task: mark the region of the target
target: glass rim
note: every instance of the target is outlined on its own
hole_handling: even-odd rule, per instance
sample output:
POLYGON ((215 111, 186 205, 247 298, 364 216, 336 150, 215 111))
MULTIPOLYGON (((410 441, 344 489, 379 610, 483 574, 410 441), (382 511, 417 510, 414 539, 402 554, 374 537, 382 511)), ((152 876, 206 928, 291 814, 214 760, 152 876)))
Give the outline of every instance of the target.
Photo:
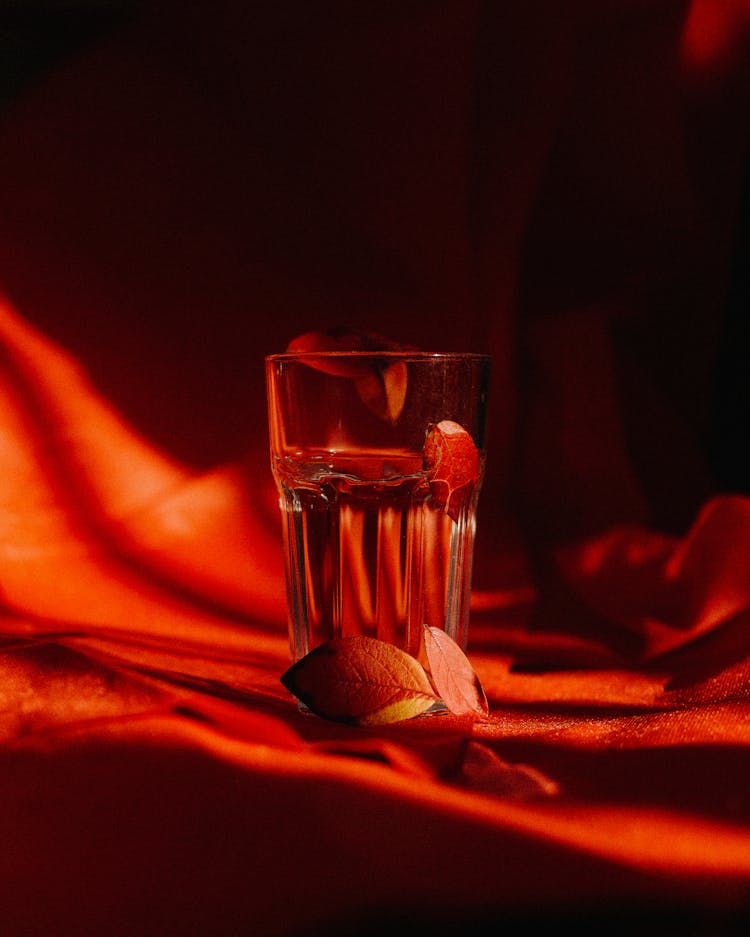
POLYGON ((300 350, 277 353, 265 356, 265 361, 271 363, 314 358, 336 359, 351 358, 368 358, 423 361, 471 361, 491 363, 492 358, 489 354, 470 352, 436 352, 416 350, 352 350, 304 351, 300 350))

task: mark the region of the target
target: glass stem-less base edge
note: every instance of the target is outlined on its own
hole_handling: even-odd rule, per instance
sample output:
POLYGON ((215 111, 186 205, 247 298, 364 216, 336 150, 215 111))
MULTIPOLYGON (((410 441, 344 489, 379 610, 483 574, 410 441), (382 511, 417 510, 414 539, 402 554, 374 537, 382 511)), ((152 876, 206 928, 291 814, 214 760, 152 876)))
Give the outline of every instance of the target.
MULTIPOLYGON (((426 711, 419 715, 411 718, 414 719, 419 719, 432 716, 445 714, 449 712, 448 708, 442 700, 436 700, 426 711)), ((316 714, 302 701, 298 699, 297 704, 298 711, 304 715, 315 716, 316 714)), ((413 720, 404 720, 408 722, 413 720)))

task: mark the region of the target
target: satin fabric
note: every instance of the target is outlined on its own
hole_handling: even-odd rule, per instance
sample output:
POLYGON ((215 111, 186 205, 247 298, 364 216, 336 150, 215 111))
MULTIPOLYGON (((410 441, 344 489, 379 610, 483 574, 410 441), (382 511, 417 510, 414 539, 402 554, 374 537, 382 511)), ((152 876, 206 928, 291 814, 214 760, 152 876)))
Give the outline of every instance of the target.
POLYGON ((555 4, 388 4, 366 15, 343 3, 320 11, 290 3, 253 12, 222 2, 212 16, 159 2, 134 8, 19 94, 0 120, 0 284, 0 707, 2 811, 0 925, 3 935, 299 935, 379 932, 402 925, 421 933, 480 933, 494 927, 725 928, 744 927, 750 894, 750 631, 750 501, 741 487, 723 486, 704 442, 712 428, 746 148, 746 13, 742 4, 616 4, 605 12, 582 3, 563 16, 555 4), (262 361, 301 331, 344 322, 427 347, 490 351, 495 359, 488 472, 480 506, 469 654, 490 701, 488 718, 437 716, 376 729, 348 728, 303 714, 278 680, 288 661, 278 508, 268 465, 262 361))

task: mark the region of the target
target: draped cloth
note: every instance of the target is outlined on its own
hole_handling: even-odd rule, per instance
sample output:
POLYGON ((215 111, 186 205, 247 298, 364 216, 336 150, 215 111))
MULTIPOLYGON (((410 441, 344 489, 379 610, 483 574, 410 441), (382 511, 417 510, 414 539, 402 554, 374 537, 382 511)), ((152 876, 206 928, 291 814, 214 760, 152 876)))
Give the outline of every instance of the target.
POLYGON ((735 273, 746 144, 748 13, 743 3, 572 5, 563 17, 555 4, 388 4, 366 14, 355 6, 275 5, 251 12, 226 1, 210 17, 167 3, 137 5, 32 82, 0 115, 0 715, 0 931, 4 935, 301 935, 380 932, 398 925, 429 934, 490 932, 489 927, 574 924, 636 932, 731 932, 746 925, 750 901, 750 489, 726 484, 728 450, 707 444, 718 425, 728 439, 726 402, 717 392, 735 273), (491 704, 486 719, 440 715, 364 730, 302 714, 278 680, 288 661, 279 515, 268 462, 261 360, 301 331, 346 321, 425 347, 490 351, 494 360, 487 476, 481 502, 468 652, 491 704))

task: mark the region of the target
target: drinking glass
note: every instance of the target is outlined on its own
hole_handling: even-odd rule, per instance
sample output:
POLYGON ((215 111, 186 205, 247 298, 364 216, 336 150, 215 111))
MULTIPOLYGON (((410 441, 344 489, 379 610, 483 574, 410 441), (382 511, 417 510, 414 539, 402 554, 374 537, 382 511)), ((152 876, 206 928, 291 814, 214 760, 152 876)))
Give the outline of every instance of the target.
POLYGON ((266 357, 271 463, 281 511, 291 657, 297 660, 328 639, 361 634, 389 641, 416 657, 424 624, 444 629, 461 647, 466 648, 477 503, 485 466, 485 440, 490 358, 479 354, 411 352, 289 352, 266 357), (434 445, 436 427, 444 440, 459 439, 463 447, 455 460, 447 456, 435 472, 434 445), (470 448, 476 469, 461 478, 470 448), (440 475, 449 472, 448 484, 441 484, 440 475), (460 486, 446 501, 451 484, 460 486))

